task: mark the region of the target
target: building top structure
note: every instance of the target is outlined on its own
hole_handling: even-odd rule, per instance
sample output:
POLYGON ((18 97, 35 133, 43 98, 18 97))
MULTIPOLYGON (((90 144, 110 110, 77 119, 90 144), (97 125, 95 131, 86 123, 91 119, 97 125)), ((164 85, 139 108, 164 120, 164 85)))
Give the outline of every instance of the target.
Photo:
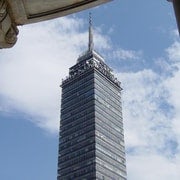
POLYGON ((9 48, 13 46, 16 42, 17 40, 18 31, 17 26, 32 23, 34 23, 59 17, 67 15, 73 13, 99 5, 112 0, 80 0, 76 1, 72 0, 45 0, 47 1, 41 0, 0 0, 0 48, 9 48))
POLYGON ((69 69, 69 76, 66 77, 62 82, 62 86, 63 86, 72 82, 75 78, 79 78, 81 76, 85 73, 87 73, 92 70, 97 70, 99 71, 106 76, 107 79, 115 84, 120 88, 120 82, 115 77, 111 68, 106 64, 104 59, 98 52, 94 50, 93 34, 92 21, 91 15, 90 13, 89 20, 89 35, 88 50, 86 51, 78 57, 77 62, 75 65, 70 68, 69 69))

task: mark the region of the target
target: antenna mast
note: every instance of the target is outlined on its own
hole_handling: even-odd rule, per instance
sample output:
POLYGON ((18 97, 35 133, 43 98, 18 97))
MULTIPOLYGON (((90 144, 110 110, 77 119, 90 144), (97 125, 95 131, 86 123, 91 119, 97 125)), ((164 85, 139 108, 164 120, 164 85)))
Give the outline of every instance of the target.
POLYGON ((91 13, 89 13, 89 42, 88 47, 89 49, 87 50, 92 51, 94 49, 93 36, 93 31, 92 24, 92 20, 91 13))

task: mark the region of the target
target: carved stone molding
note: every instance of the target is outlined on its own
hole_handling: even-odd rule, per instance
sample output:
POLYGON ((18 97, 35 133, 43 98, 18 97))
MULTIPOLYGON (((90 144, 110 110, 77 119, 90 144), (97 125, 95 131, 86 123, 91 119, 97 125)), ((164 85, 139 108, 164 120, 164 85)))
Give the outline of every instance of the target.
POLYGON ((11 47, 16 43, 17 39, 18 31, 17 26, 27 24, 34 23, 51 19, 67 15, 73 13, 99 5, 106 2, 110 1, 112 0, 0 0, 0 48, 7 48, 11 47))
POLYGON ((11 47, 15 44, 17 40, 18 30, 15 23, 12 21, 12 17, 10 15, 10 10, 8 4, 5 0, 0 0, 0 48, 9 48, 11 47))

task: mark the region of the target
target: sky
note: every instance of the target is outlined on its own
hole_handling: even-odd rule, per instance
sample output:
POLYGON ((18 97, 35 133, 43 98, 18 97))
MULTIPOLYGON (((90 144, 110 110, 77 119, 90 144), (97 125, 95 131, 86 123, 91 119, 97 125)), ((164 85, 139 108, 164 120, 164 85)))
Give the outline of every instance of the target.
POLYGON ((133 0, 115 0, 104 5, 67 16, 44 22, 19 27, 18 41, 13 48, 0 50, 0 180, 51 180, 56 179, 57 173, 58 139, 61 93, 60 83, 67 76, 69 67, 73 66, 80 54, 88 49, 88 13, 92 13, 94 33, 94 39, 95 49, 104 57, 107 64, 114 69, 114 73, 122 83, 123 118, 125 138, 128 180, 180 180, 180 174, 180 85, 180 43, 172 5, 165 0, 133 0))

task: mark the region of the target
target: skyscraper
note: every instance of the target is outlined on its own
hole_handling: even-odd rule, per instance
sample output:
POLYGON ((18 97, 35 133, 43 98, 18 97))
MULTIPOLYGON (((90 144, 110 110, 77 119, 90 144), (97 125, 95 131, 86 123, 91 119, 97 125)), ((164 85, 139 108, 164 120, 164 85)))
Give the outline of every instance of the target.
POLYGON ((90 17, 89 34, 89 43, 88 50, 79 57, 76 64, 69 69, 69 75, 66 79, 62 81, 61 117, 60 126, 59 148, 58 167, 58 180, 126 180, 125 149, 124 144, 123 125, 121 103, 121 88, 120 83, 114 76, 110 67, 106 65, 102 56, 94 50, 92 27, 90 17))

